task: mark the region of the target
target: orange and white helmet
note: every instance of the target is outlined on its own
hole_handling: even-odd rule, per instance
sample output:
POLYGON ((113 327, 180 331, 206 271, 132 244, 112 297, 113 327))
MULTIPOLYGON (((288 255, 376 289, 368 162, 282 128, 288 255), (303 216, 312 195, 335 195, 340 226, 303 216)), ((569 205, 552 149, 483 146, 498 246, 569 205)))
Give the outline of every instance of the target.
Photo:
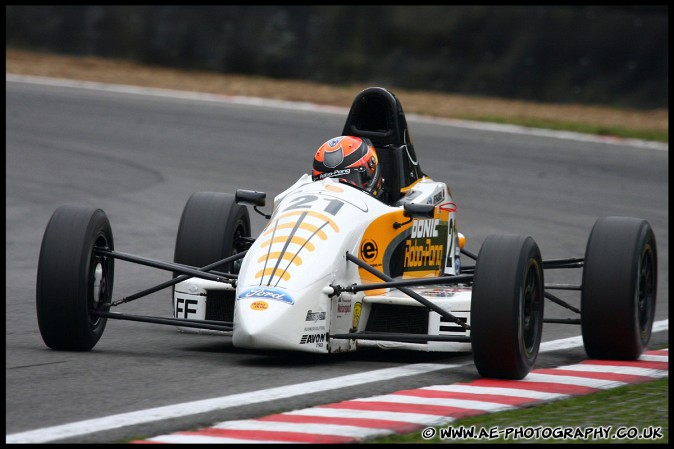
POLYGON ((352 136, 339 136, 329 140, 319 147, 314 157, 312 175, 314 181, 323 179, 328 177, 337 178, 341 181, 351 184, 370 193, 376 197, 380 194, 381 184, 381 172, 376 152, 370 140, 352 136))

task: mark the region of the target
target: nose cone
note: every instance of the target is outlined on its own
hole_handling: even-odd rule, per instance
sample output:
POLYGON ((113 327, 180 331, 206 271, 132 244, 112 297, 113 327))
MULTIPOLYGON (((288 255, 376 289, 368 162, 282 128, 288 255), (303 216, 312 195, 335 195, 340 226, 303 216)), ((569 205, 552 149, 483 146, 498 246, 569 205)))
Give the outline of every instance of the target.
POLYGON ((299 323, 300 319, 299 315, 300 311, 292 294, 286 290, 268 287, 252 287, 238 291, 235 309, 232 340, 235 347, 261 349, 292 349, 295 340, 299 341, 299 337, 295 338, 295 329, 300 326, 294 326, 293 323, 299 323))
POLYGON ((270 301, 260 300, 239 300, 236 305, 232 338, 234 346, 244 348, 269 349, 280 337, 274 335, 278 326, 278 322, 284 314, 280 306, 270 301))
POLYGON ((232 339, 234 346, 244 348, 267 349, 275 348, 287 337, 282 330, 281 324, 285 315, 289 310, 291 306, 271 300, 259 299, 238 299, 235 312, 232 339))
POLYGON ((317 288, 301 292, 275 288, 255 286, 239 290, 236 299, 233 325, 232 342, 235 347, 252 349, 277 350, 286 350, 323 353, 328 352, 327 314, 329 299, 326 295, 321 295, 317 288))

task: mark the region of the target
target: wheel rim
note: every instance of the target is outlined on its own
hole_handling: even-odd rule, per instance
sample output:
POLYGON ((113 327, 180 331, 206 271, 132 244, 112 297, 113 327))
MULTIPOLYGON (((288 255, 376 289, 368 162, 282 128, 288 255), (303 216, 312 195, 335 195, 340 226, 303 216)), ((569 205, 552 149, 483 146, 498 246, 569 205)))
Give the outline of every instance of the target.
MULTIPOLYGON (((88 311, 106 310, 110 305, 106 305, 109 301, 109 293, 108 276, 110 272, 110 268, 111 260, 104 256, 99 256, 92 253, 92 258, 90 272, 91 287, 88 293, 88 311)), ((94 248, 109 249, 108 240, 104 234, 99 234, 95 241, 94 248)), ((91 328, 94 329, 100 325, 102 318, 89 313, 89 320, 91 328)))
POLYGON ((637 303, 637 316, 641 340, 644 342, 648 340, 650 335, 652 316, 652 306, 654 302, 655 288, 655 268, 654 255, 650 245, 646 245, 639 262, 637 289, 636 295, 637 303))
POLYGON ((541 284, 540 275, 537 262, 533 259, 529 265, 524 281, 522 292, 522 307, 521 311, 522 327, 522 341, 524 345, 524 350, 527 358, 531 358, 535 354, 537 345, 540 335, 540 312, 542 304, 541 284))

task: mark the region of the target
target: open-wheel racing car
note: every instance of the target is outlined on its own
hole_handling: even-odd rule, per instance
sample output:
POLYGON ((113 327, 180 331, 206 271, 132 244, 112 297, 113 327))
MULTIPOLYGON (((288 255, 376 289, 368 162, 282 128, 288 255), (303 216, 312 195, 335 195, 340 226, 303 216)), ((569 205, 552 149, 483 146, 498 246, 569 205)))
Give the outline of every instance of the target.
POLYGON ((263 213, 265 193, 242 189, 233 194, 198 191, 189 198, 180 221, 172 264, 116 251, 109 221, 103 210, 77 205, 63 205, 55 211, 45 230, 38 264, 36 296, 38 326, 46 346, 58 350, 88 351, 98 343, 109 318, 172 325, 183 331, 231 335, 233 346, 244 348, 290 350, 326 353, 352 351, 365 347, 395 348, 427 351, 472 351, 477 370, 482 376, 518 380, 528 375, 537 358, 544 322, 580 324, 585 349, 590 358, 637 359, 650 340, 656 302, 657 252, 653 231, 646 220, 626 217, 600 217, 592 228, 583 258, 543 260, 536 242, 527 235, 492 235, 485 239, 477 255, 465 249, 465 237, 457 231, 456 207, 447 184, 431 179, 421 171, 399 99, 388 90, 372 86, 356 95, 340 137, 325 143, 320 162, 327 171, 304 175, 293 185, 275 197, 271 216, 263 213), (124 298, 112 299, 115 258, 172 272, 172 279, 124 298), (376 177, 376 190, 354 186, 343 179, 351 175, 368 175, 345 165, 349 156, 344 149, 347 140, 376 148, 376 177), (109 311, 113 308, 171 286, 173 317, 138 316, 109 311), (544 284, 545 270, 582 268, 582 285, 544 284), (555 302, 580 315, 579 319, 544 319, 544 299, 555 302), (248 206, 270 219, 258 238, 252 238, 248 206), (549 292, 555 288, 580 292, 580 310, 549 292), (462 263, 461 256, 475 261, 472 265, 462 263))

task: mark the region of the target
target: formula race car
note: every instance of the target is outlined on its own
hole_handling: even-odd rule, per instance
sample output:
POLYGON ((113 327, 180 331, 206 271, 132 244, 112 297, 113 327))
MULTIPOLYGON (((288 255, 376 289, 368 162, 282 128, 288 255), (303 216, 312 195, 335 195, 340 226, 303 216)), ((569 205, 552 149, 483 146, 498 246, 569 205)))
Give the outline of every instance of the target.
POLYGON ((433 351, 472 351, 477 370, 482 376, 516 380, 527 376, 537 358, 544 322, 580 324, 585 350, 592 359, 637 359, 648 345, 656 305, 657 251, 653 232, 647 220, 625 217, 599 218, 591 230, 584 257, 543 261, 537 244, 529 235, 494 235, 485 239, 477 255, 465 249, 465 237, 457 230, 456 211, 448 185, 425 176, 416 157, 403 110, 397 96, 385 89, 371 86, 356 95, 340 138, 331 139, 317 152, 312 176, 304 174, 296 183, 274 198, 271 216, 258 209, 266 203, 265 193, 240 189, 236 193, 194 192, 185 206, 178 229, 173 262, 163 262, 116 251, 109 221, 103 210, 76 205, 59 206, 45 229, 38 265, 36 297, 39 328, 45 345, 56 350, 88 351, 98 343, 109 318, 172 325, 183 331, 220 333, 231 337, 234 347, 333 353, 372 347, 433 351), (171 272, 171 280, 118 300, 112 299, 115 258, 171 272), (141 316, 111 312, 112 308, 170 287, 173 312, 171 317, 141 316), (582 285, 544 284, 545 270, 582 268, 582 285), (579 319, 544 320, 545 298, 578 313, 579 319), (249 207, 268 218, 268 224, 257 238, 251 238, 249 207), (556 289, 579 291, 580 310, 549 292, 556 289), (365 153, 349 153, 356 147, 365 153))

